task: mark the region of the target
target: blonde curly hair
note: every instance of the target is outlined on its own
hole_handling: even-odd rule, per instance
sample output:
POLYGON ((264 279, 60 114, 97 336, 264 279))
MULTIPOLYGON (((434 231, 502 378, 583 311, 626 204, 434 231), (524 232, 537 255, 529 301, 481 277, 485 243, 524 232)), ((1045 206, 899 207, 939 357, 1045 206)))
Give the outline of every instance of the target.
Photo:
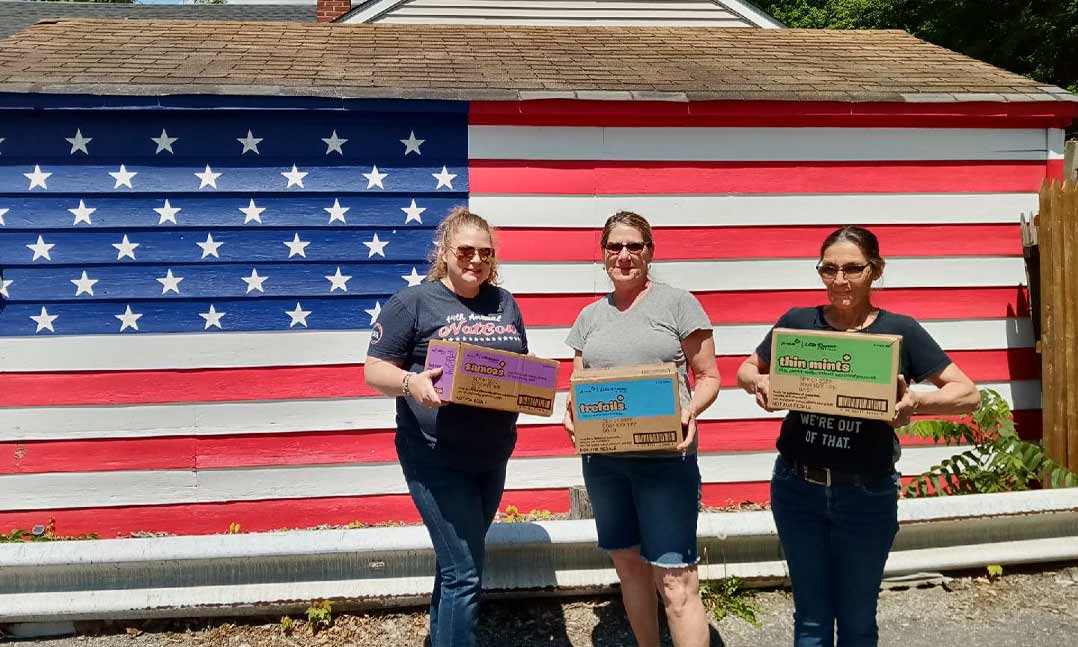
MULTIPOLYGON (((491 239, 492 248, 496 250, 496 243, 494 230, 484 218, 470 211, 464 205, 453 208, 437 228, 434 235, 434 245, 428 258, 430 267, 426 280, 439 280, 447 276, 448 272, 447 264, 444 258, 444 252, 450 248, 452 239, 456 232, 465 227, 474 227, 487 233, 491 239)), ((490 273, 485 282, 495 285, 499 282, 497 253, 490 257, 490 273)))

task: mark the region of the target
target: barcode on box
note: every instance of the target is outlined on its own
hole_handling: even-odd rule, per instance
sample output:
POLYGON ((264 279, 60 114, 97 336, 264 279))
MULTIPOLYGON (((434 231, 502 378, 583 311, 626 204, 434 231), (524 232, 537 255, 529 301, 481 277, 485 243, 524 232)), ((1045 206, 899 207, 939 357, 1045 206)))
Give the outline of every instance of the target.
POLYGON ((888 401, 884 399, 880 399, 850 396, 836 395, 836 407, 846 409, 865 411, 886 412, 888 409, 888 401))
POLYGON ((676 442, 678 439, 676 432, 666 432, 638 433, 633 434, 634 444, 638 445, 653 444, 676 442))

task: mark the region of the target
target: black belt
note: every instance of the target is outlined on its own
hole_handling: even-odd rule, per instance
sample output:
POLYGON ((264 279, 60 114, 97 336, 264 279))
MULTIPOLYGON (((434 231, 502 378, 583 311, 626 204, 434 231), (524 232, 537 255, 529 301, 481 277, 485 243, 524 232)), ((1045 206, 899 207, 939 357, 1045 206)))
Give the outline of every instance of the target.
POLYGON ((833 468, 811 465, 796 459, 792 460, 782 457, 780 458, 801 478, 810 483, 827 486, 838 485, 861 485, 865 483, 877 481, 885 477, 886 473, 869 474, 837 470, 833 468))

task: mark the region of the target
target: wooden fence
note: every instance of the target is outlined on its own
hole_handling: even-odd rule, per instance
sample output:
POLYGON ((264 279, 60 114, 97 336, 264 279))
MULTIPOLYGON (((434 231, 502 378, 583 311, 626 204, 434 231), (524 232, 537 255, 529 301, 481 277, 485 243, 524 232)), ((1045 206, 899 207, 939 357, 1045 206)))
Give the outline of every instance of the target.
POLYGON ((1039 249, 1040 281, 1040 318, 1041 330, 1043 441, 1047 452, 1051 458, 1072 471, 1078 471, 1078 184, 1073 180, 1046 180, 1040 191, 1040 212, 1036 219, 1036 236, 1039 249))

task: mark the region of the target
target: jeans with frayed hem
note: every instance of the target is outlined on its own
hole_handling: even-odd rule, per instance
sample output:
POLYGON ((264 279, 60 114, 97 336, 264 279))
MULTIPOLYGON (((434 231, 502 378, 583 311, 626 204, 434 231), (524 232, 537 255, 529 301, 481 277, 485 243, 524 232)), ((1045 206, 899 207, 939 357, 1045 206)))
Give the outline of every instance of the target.
POLYGON ((473 472, 400 456, 409 492, 431 536, 436 558, 436 570, 430 610, 430 638, 432 647, 473 647, 476 643, 476 630, 485 552, 485 536, 498 510, 504 488, 506 473, 505 462, 493 469, 473 472))

